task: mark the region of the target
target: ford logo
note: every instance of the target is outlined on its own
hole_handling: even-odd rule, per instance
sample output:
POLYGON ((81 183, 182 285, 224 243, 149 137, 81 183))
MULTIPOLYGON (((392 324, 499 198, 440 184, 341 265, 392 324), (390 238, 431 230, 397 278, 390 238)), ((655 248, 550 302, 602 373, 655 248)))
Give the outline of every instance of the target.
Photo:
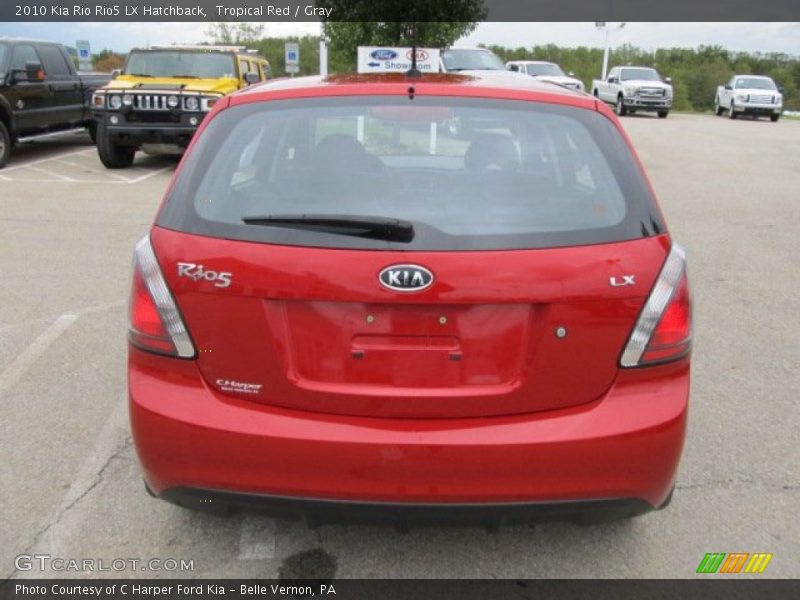
POLYGON ((389 49, 377 49, 370 53, 370 58, 377 60, 391 60, 396 58, 398 54, 394 51, 389 49))
POLYGON ((433 284, 434 278, 433 273, 429 270, 419 265, 407 264, 400 264, 386 267, 379 274, 379 280, 382 286, 394 291, 405 292, 415 292, 423 290, 429 287, 433 284))

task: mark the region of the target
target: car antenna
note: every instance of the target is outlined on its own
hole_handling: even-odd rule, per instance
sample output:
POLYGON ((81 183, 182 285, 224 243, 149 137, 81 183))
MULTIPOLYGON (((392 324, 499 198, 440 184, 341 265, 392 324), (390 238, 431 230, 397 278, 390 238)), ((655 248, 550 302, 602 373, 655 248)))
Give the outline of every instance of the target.
POLYGON ((412 45, 411 58, 412 62, 411 67, 405 75, 409 78, 421 78, 422 74, 420 70, 417 67, 417 30, 416 15, 414 10, 414 20, 412 23, 412 45))

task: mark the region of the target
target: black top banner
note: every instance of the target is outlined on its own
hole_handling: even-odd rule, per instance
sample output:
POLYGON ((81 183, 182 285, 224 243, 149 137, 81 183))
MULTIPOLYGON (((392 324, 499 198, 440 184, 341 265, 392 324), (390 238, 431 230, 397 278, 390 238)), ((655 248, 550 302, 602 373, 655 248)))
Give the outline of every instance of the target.
POLYGON ((363 20, 364 9, 369 5, 370 20, 386 22, 434 21, 453 20, 449 8, 478 7, 487 21, 513 22, 602 21, 692 22, 697 21, 800 21, 800 0, 618 0, 201 0, 1 0, 0 5, 0 22, 167 21, 218 22, 225 21, 277 22, 348 21, 363 20))

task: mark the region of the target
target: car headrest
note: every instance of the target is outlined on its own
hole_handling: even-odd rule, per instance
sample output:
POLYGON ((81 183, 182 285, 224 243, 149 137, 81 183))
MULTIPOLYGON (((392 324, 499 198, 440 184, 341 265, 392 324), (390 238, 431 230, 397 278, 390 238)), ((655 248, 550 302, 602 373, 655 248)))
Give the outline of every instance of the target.
POLYGON ((343 134, 331 134, 322 139, 317 145, 314 155, 314 161, 315 167, 328 170, 340 171, 344 174, 354 171, 382 171, 385 167, 379 158, 369 153, 357 139, 351 136, 343 134))
POLYGON ((519 170, 521 163, 519 153, 516 146, 508 136, 492 133, 485 133, 477 136, 470 145, 464 157, 466 169, 480 171, 486 170, 513 171, 519 170))

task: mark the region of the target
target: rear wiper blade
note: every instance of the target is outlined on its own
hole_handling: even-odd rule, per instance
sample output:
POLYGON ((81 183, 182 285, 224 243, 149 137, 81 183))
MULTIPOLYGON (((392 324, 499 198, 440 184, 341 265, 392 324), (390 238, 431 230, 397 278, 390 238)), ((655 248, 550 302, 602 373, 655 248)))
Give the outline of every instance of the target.
POLYGON ((414 239, 414 229, 411 222, 393 218, 351 215, 291 214, 273 215, 245 217, 241 220, 246 224, 292 228, 373 239, 408 243, 414 239))
POLYGON ((126 75, 134 77, 147 78, 152 78, 154 77, 153 75, 145 74, 133 73, 127 74, 126 72, 126 75))
POLYGON ((172 78, 182 78, 199 79, 200 77, 195 75, 187 74, 180 74, 176 75, 171 75, 172 78))

